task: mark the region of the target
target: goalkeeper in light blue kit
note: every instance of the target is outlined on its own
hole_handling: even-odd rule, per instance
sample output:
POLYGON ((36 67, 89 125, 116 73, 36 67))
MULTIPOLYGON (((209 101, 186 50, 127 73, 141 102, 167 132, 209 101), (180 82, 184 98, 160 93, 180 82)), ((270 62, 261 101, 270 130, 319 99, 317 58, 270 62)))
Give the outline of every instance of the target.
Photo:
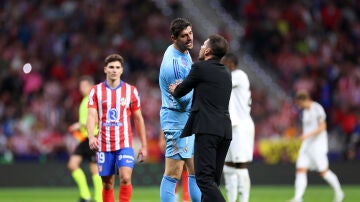
POLYGON ((193 38, 192 25, 188 20, 181 18, 176 18, 171 22, 170 29, 171 38, 174 43, 169 46, 164 54, 160 69, 159 82, 162 99, 162 104, 160 112, 160 119, 161 127, 165 135, 166 142, 165 161, 165 169, 160 188, 160 198, 162 202, 175 202, 175 190, 177 181, 181 178, 182 171, 185 165, 189 174, 188 177, 188 182, 190 197, 193 202, 201 201, 201 193, 196 183, 193 159, 194 135, 186 138, 179 138, 188 118, 191 106, 192 96, 192 91, 182 98, 176 99, 169 93, 169 85, 180 82, 187 76, 191 69, 192 61, 189 51, 193 48, 193 38))

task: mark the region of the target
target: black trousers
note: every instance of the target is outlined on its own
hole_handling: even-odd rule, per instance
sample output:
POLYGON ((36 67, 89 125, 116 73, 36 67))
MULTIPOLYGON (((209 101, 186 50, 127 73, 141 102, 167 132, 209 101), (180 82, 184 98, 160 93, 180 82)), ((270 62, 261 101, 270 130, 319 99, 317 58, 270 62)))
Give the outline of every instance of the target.
POLYGON ((194 155, 194 161, 196 181, 202 193, 202 202, 225 202, 225 199, 222 194, 219 188, 222 173, 225 159, 231 140, 218 136, 207 134, 195 134, 194 155))

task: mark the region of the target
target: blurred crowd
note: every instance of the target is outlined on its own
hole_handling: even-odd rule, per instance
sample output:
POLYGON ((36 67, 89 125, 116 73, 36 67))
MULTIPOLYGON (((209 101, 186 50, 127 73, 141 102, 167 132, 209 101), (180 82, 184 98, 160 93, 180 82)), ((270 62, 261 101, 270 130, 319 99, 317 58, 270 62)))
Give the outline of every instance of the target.
MULTIPOLYGON (((163 53, 170 41, 168 34, 169 20, 161 14, 152 2, 139 0, 77 1, 68 0, 34 1, 23 1, 1 1, 0 6, 1 25, 0 30, 0 137, 0 153, 10 154, 9 150, 16 159, 36 159, 40 156, 48 158, 65 159, 73 147, 74 139, 68 131, 69 124, 77 121, 78 115, 78 107, 81 97, 78 87, 78 78, 82 75, 92 75, 97 82, 104 81, 103 60, 109 53, 120 53, 126 60, 125 68, 122 79, 136 86, 141 94, 143 115, 146 121, 146 128, 149 141, 156 140, 159 133, 159 124, 160 94, 157 84, 157 74, 163 53), (31 72, 26 75, 23 71, 24 63, 30 63, 32 67, 31 72)), ((154 147, 152 153, 159 154, 158 149, 154 147)))
MULTIPOLYGON (((161 160, 162 154, 158 147, 160 96, 158 85, 158 73, 163 53, 167 46, 171 43, 168 30, 171 18, 164 16, 152 1, 132 0, 76 1, 70 0, 28 1, 24 0, 14 1, 6 0, 0 2, 0 145, 1 162, 13 158, 17 160, 36 160, 46 158, 65 160, 77 142, 68 131, 69 124, 77 121, 78 106, 81 100, 81 96, 78 90, 78 78, 83 75, 92 75, 97 83, 104 80, 103 67, 103 59, 110 53, 120 53, 125 59, 125 70, 122 79, 136 86, 139 90, 149 143, 150 159, 155 162, 161 160), (30 62, 32 68, 29 73, 24 73, 23 65, 30 62)), ((341 152, 350 153, 351 149, 356 147, 360 133, 360 56, 360 4, 355 1, 276 1, 276 3, 265 0, 230 0, 221 3, 245 28, 246 32, 241 45, 244 50, 259 58, 267 69, 275 74, 279 83, 290 96, 296 89, 307 88, 316 100, 324 106, 328 114, 329 129, 336 134, 342 136, 345 145, 341 152)), ((257 139, 297 135, 296 110, 290 100, 284 100, 279 109, 271 106, 271 97, 266 92, 253 90, 253 114, 256 125, 256 133, 257 139)), ((193 53, 194 59, 198 53, 193 53)))
MULTIPOLYGON (((359 144, 360 112, 360 7, 360 1, 350 0, 290 0, 271 1, 267 0, 232 0, 230 1, 221 1, 222 4, 232 16, 244 26, 245 32, 241 44, 243 48, 262 62, 262 67, 266 68, 276 76, 276 80, 287 94, 291 96, 299 89, 307 89, 311 94, 313 99, 319 102, 325 109, 327 113, 327 119, 330 139, 335 141, 331 142, 331 148, 341 153, 341 157, 353 159, 358 151, 359 144)), ((267 126, 265 131, 274 126, 284 126, 279 128, 280 135, 293 135, 294 130, 288 127, 297 124, 290 124, 286 119, 293 123, 291 114, 294 114, 286 101, 281 108, 270 114, 273 119, 264 118, 267 126)), ((268 106, 265 102, 272 99, 264 99, 264 103, 256 111, 263 111, 268 106)))

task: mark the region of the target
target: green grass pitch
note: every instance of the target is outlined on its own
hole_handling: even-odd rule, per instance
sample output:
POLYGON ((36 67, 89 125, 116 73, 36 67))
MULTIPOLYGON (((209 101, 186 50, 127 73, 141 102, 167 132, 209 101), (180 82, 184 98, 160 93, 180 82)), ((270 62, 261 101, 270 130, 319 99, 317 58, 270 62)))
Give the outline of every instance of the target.
MULTIPOLYGON (((0 188, 0 202, 78 202, 78 195, 76 187, 52 187, 50 188, 0 188)), ((291 198, 293 194, 293 186, 280 185, 278 186, 259 186, 257 185, 252 187, 250 202, 284 202, 291 198)), ((304 202, 331 202, 333 198, 333 193, 331 187, 324 185, 318 186, 310 185, 307 189, 304 198, 304 202)), ((159 188, 154 186, 150 187, 138 187, 134 186, 133 191, 132 202, 159 202, 159 188)), ((348 186, 342 186, 346 195, 344 202, 360 202, 360 186, 348 186)), ((224 189, 222 186, 222 190, 224 194, 224 189)))

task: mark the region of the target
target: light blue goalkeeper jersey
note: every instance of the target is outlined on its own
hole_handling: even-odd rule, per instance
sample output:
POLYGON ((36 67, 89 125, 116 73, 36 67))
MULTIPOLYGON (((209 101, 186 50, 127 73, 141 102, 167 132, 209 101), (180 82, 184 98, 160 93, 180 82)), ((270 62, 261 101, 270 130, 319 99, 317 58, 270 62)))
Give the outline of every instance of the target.
POLYGON ((160 113, 160 122, 161 126, 164 131, 170 130, 174 130, 183 129, 185 125, 188 118, 191 106, 193 91, 182 97, 177 99, 172 96, 169 92, 169 85, 183 80, 189 74, 192 64, 192 60, 189 54, 185 54, 174 48, 174 45, 170 45, 165 52, 161 65, 160 69, 159 78, 159 84, 161 92, 162 102, 160 113))

